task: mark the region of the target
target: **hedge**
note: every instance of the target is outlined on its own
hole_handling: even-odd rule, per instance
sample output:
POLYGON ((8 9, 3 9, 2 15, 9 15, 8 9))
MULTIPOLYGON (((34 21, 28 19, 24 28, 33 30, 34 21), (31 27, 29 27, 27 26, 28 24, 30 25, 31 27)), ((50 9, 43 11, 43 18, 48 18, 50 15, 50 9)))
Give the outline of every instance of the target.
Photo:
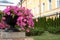
POLYGON ((55 18, 55 20, 49 18, 46 22, 46 17, 38 18, 38 22, 35 21, 35 19, 34 19, 35 25, 34 29, 31 30, 31 32, 27 33, 26 32, 27 36, 32 36, 41 35, 41 34, 45 32, 43 31, 48 31, 50 33, 56 34, 60 34, 60 15, 59 18, 55 18))

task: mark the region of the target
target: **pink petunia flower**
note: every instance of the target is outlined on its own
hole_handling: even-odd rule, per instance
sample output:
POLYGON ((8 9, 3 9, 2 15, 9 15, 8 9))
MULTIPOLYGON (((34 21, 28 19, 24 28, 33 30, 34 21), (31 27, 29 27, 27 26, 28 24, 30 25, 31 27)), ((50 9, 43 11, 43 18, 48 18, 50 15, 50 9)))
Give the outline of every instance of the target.
POLYGON ((29 28, 31 28, 30 24, 28 27, 29 28))
POLYGON ((27 28, 26 32, 30 32, 29 28, 28 30, 27 28))
POLYGON ((3 17, 2 16, 2 20, 5 20, 7 18, 3 17))
POLYGON ((22 14, 24 13, 20 12, 16 14, 19 16, 24 15, 22 14))
POLYGON ((8 11, 7 15, 11 15, 10 11, 9 13, 8 11))
MULTIPOLYGON (((12 6, 8 6, 7 8, 3 10, 4 13, 8 15, 11 15, 13 18, 12 14, 18 16, 16 24, 18 25, 23 29, 21 30, 26 30, 27 32, 31 31, 29 29, 34 27, 34 23, 32 18, 33 16, 33 14, 32 14, 30 9, 23 7, 12 6), (27 28, 24 28, 25 27, 27 28)), ((7 19, 3 17, 2 19, 4 20, 7 19)), ((5 27, 5 24, 4 25, 5 27)))
POLYGON ((24 31, 25 29, 22 27, 21 29, 24 31))

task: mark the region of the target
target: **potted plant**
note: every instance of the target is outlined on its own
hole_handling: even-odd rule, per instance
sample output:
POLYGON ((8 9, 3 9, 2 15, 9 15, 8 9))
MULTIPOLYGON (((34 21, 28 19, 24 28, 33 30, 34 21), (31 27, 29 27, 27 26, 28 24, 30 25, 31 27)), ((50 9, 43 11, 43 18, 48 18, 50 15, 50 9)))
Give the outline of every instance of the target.
POLYGON ((19 30, 14 26, 17 25, 21 28, 21 30, 25 31, 29 32, 30 30, 30 28, 34 28, 34 23, 32 19, 33 15, 32 16, 31 10, 27 9, 29 8, 22 7, 12 6, 8 6, 7 8, 3 10, 4 15, 2 17, 2 23, 0 23, 1 24, 4 25, 5 23, 5 26, 2 26, 0 25, 0 28, 6 28, 6 30, 4 31, 10 32, 8 31, 15 32, 19 32, 20 30, 19 30))

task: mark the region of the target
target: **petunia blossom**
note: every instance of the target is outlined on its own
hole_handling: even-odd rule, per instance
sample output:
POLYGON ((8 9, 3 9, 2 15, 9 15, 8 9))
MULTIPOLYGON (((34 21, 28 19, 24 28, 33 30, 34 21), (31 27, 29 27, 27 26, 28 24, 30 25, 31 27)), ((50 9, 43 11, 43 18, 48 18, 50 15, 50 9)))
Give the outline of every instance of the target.
MULTIPOLYGON (((30 9, 26 8, 27 7, 22 7, 12 6, 8 6, 7 8, 3 10, 4 14, 9 15, 11 15, 13 17, 17 16, 19 18, 16 18, 16 24, 21 27, 21 28, 24 32, 25 29, 27 32, 30 32, 30 28, 33 28, 34 26, 33 17, 32 19, 33 15, 30 9)), ((5 19, 7 18, 2 18, 5 19)))

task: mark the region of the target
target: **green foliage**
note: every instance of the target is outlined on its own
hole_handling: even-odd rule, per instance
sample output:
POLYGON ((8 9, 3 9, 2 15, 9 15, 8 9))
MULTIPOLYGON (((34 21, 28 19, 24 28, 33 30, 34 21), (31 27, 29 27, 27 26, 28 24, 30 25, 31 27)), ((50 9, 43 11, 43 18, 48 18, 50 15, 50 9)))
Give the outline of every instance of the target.
POLYGON ((0 16, 0 22, 2 18, 2 17, 1 13, 0 16))
POLYGON ((29 36, 37 36, 38 34, 38 36, 42 34, 43 32, 44 34, 44 29, 42 28, 33 28, 35 29, 31 29, 31 30, 28 34, 26 31, 26 35, 29 36))
POLYGON ((35 25, 34 29, 30 29, 32 30, 28 33, 26 33, 27 36, 31 36, 42 35, 40 34, 44 33, 44 31, 48 31, 49 33, 58 34, 59 33, 60 35, 60 16, 59 18, 55 18, 55 20, 54 20, 50 18, 46 21, 46 17, 41 17, 43 18, 38 18, 38 22, 37 23, 35 19, 34 18, 35 25))
POLYGON ((3 12, 0 11, 0 20, 1 22, 3 12))
POLYGON ((60 33, 60 16, 59 18, 55 18, 55 20, 51 19, 48 19, 47 24, 47 31, 50 31, 48 32, 56 34, 60 33))
POLYGON ((41 27, 44 28, 45 31, 46 29, 46 17, 41 17, 43 18, 39 18, 39 23, 40 29, 41 27))
POLYGON ((46 29, 51 33, 57 34, 60 33, 60 26, 56 27, 51 26, 46 29))
POLYGON ((35 18, 34 21, 35 24, 34 29, 30 29, 32 30, 28 33, 25 34, 28 36, 33 36, 42 35, 40 34, 44 33, 45 29, 45 24, 46 20, 45 22, 46 18, 44 17, 42 18, 38 18, 38 22, 37 23, 35 18))

